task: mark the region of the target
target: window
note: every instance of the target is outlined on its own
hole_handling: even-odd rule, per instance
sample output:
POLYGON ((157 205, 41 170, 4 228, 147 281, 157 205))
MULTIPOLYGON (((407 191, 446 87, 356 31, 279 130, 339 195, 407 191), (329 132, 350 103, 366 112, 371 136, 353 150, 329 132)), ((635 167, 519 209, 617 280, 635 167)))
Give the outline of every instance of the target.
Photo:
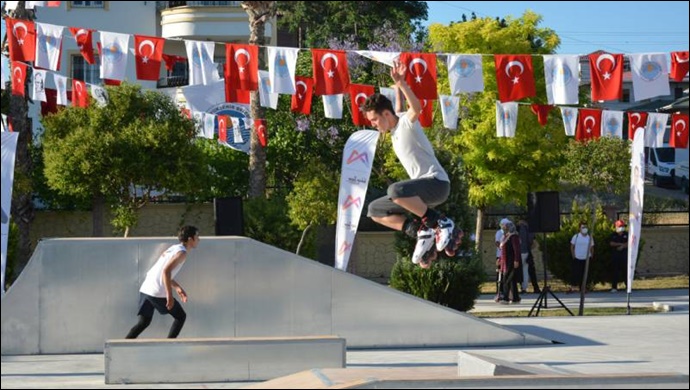
POLYGON ((95 64, 92 65, 87 63, 81 55, 74 55, 71 57, 72 71, 72 78, 85 81, 87 83, 101 85, 102 83, 100 77, 100 63, 98 55, 94 55, 95 60, 95 64))
POLYGON ((104 8, 104 2, 102 1, 72 1, 71 4, 73 8, 104 8))
POLYGON ((623 91, 622 100, 620 101, 625 102, 630 102, 630 90, 626 89, 624 89, 623 91))

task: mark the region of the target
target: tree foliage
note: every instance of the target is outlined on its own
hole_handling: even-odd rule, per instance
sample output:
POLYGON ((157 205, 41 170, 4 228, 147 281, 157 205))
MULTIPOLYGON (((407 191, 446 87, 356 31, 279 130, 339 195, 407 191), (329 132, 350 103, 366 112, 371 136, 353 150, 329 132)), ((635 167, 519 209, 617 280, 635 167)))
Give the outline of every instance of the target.
POLYGON ((192 142, 195 132, 193 122, 181 116, 179 110, 169 97, 153 91, 143 91, 139 85, 124 84, 116 88, 108 87, 110 103, 102 109, 92 100, 88 108, 69 107, 56 114, 43 118, 45 133, 43 140, 45 163, 45 175, 49 186, 60 193, 84 199, 102 196, 117 216, 112 222, 115 227, 123 230, 136 224, 136 209, 142 206, 150 199, 152 191, 191 192, 198 184, 196 178, 200 176, 200 152, 192 142))
POLYGON ((351 1, 347 2, 333 1, 294 1, 290 2, 279 2, 278 11, 281 26, 286 27, 293 32, 297 32, 302 27, 303 40, 306 47, 327 47, 330 39, 341 39, 347 36, 356 36, 358 42, 364 47, 375 39, 375 30, 383 21, 390 21, 402 35, 409 37, 416 31, 421 31, 421 22, 427 19, 428 13, 428 7, 425 1, 395 1, 391 2, 377 1, 351 1))
MULTIPOLYGON (((515 138, 496 138, 496 107, 497 91, 495 63, 487 56, 483 62, 485 92, 461 96, 461 120, 460 129, 447 146, 451 152, 462 155, 468 180, 470 202, 474 207, 482 208, 504 202, 524 203, 527 192, 553 188, 558 185, 559 168, 563 160, 562 150, 567 145, 562 125, 553 113, 549 123, 541 128, 528 106, 520 106, 515 138)), ((473 20, 448 26, 432 23, 429 34, 430 44, 435 51, 460 53, 489 53, 502 54, 521 53, 550 54, 560 42, 552 30, 538 27, 542 17, 527 11, 520 19, 508 18, 504 23, 488 18, 473 20)), ((542 103, 546 102, 544 77, 535 77, 538 96, 529 100, 542 103)), ((448 93, 447 71, 439 66, 440 93, 448 93)), ((543 62, 533 57, 535 75, 543 74, 543 62)))
POLYGON ((573 184, 586 186, 596 192, 623 194, 629 190, 631 153, 629 141, 610 137, 604 137, 599 139, 587 142, 580 142, 574 141, 569 142, 565 151, 565 162, 561 170, 561 178, 573 184))

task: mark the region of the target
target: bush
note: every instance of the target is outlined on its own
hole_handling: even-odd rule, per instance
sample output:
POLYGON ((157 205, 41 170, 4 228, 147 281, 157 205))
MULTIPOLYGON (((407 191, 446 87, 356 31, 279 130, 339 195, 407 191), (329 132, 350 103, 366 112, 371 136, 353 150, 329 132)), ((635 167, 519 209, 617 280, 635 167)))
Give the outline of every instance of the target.
POLYGON ((390 286, 398 290, 439 304, 460 311, 465 311, 473 309, 475 300, 480 296, 480 286, 485 280, 486 275, 482 265, 481 256, 474 254, 467 257, 460 257, 452 259, 441 259, 434 263, 430 269, 424 269, 412 263, 409 257, 399 257, 391 272, 390 286))
MULTIPOLYGON (((579 204, 573 201, 572 213, 561 221, 561 231, 546 235, 546 244, 548 268, 553 276, 569 284, 571 280, 571 261, 570 242, 572 238, 579 230, 579 224, 582 220, 587 223, 590 235, 594 238, 595 245, 594 250, 594 257, 589 263, 587 282, 588 289, 592 288, 595 284, 610 281, 612 248, 609 244, 610 236, 615 230, 613 221, 609 220, 606 216, 601 205, 579 204), (590 212, 594 207, 594 215, 590 212)), ((537 235, 536 238, 543 250, 544 248, 543 235, 537 235)), ((644 243, 640 243, 640 254, 644 243)))
MULTIPOLYGON (((284 198, 279 196, 275 196, 268 199, 260 198, 245 200, 244 205, 244 212, 245 232, 246 236, 269 245, 273 245, 289 252, 295 252, 302 233, 293 226, 288 215, 287 203, 284 198)), ((306 256, 315 252, 313 240, 309 240, 305 245, 302 256, 306 256)))

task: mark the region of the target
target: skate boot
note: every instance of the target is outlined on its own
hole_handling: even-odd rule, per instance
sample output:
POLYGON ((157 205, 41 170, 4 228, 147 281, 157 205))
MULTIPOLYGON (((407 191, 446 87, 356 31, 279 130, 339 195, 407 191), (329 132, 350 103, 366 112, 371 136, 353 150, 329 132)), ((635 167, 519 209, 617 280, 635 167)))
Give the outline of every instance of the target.
POLYGON ((434 244, 434 230, 426 227, 423 225, 417 233, 417 241, 412 257, 412 262, 415 264, 419 264, 425 254, 431 250, 434 244))

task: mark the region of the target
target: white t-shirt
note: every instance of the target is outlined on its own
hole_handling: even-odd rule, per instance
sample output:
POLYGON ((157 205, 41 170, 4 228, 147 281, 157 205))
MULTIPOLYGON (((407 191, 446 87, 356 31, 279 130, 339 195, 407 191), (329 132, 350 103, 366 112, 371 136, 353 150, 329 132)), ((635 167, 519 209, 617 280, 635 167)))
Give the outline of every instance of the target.
POLYGON ((495 235, 495 242, 499 244, 499 246, 497 246, 496 253, 496 258, 500 258, 502 253, 501 246, 500 248, 500 243, 502 242, 504 235, 504 233, 502 229, 498 229, 498 230, 495 235))
POLYGON ((586 260, 589 255, 589 248, 594 245, 594 241, 591 235, 584 236, 580 232, 572 237, 571 244, 575 246, 574 248, 574 252, 576 259, 581 260, 586 260))
POLYGON ((406 113, 399 114, 399 122, 391 132, 392 146, 398 158, 411 179, 426 178, 435 178, 439 180, 449 182, 447 174, 436 158, 431 144, 423 131, 419 121, 411 123, 406 113))
MULTIPOLYGON (((165 267, 178 252, 186 252, 186 249, 183 244, 177 244, 168 248, 159 258, 147 273, 144 281, 139 291, 150 296, 162 298, 166 298, 166 292, 163 283, 163 270, 165 267)), ((171 271, 171 279, 174 279, 184 263, 184 261, 171 271)))

